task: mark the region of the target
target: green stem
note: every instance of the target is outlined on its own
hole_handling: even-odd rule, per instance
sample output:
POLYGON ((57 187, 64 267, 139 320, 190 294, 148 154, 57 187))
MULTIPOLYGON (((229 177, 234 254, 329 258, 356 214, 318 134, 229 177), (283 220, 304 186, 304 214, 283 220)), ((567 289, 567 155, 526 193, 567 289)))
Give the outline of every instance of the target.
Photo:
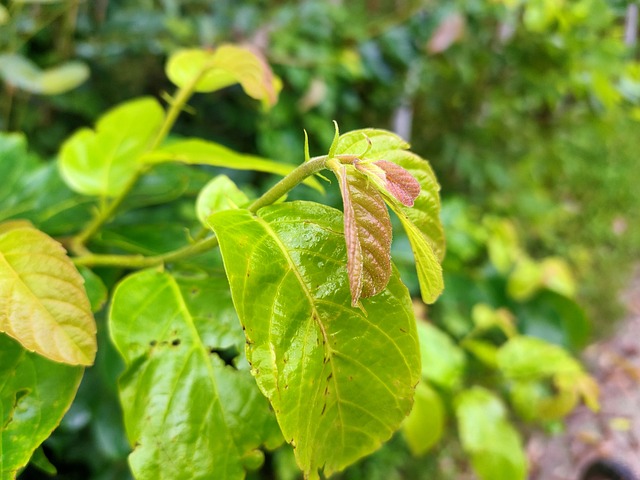
POLYGON ((214 235, 192 244, 173 251, 158 255, 153 256, 135 255, 120 255, 98 254, 89 253, 72 259, 76 266, 86 266, 90 267, 103 266, 120 267, 134 269, 146 268, 191 257, 203 253, 217 246, 219 241, 214 235))
MULTIPOLYGON (((99 211, 97 215, 85 227, 79 234, 75 236, 71 243, 72 251, 81 252, 85 243, 112 217, 133 188, 142 174, 144 170, 140 170, 129 180, 120 194, 105 208, 99 211)), ((184 106, 195 90, 197 84, 207 71, 209 67, 207 66, 200 71, 198 75, 194 76, 189 82, 179 89, 177 94, 171 104, 164 121, 160 129, 148 151, 153 150, 159 146, 168 134, 173 126, 184 106)))
MULTIPOLYGON (((210 236, 185 247, 164 254, 152 256, 134 255, 114 255, 94 254, 87 251, 81 245, 82 250, 73 250, 77 252, 84 251, 81 255, 72 259, 75 265, 88 267, 103 266, 119 267, 135 269, 151 267, 165 263, 178 261, 204 252, 217 246, 219 240, 214 236, 210 236)), ((299 166, 288 175, 272 187, 247 208, 254 214, 262 207, 273 204, 288 192, 307 178, 323 169, 327 160, 326 155, 313 158, 299 166)))
POLYGON ((299 166, 272 187, 248 207, 248 210, 254 213, 258 211, 262 207, 273 204, 305 179, 325 168, 325 164, 327 160, 327 156, 321 156, 313 158, 299 166))

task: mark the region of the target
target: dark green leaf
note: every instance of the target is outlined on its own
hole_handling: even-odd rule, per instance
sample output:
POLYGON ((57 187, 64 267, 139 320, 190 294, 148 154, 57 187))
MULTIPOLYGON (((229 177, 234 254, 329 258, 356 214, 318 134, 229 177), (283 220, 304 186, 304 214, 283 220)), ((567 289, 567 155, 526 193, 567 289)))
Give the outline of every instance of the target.
POLYGON ((26 351, 20 344, 0 332, 0 478, 5 479, 14 478, 18 470, 25 466, 36 449, 51 433, 58 425, 70 405, 77 391, 84 369, 50 361, 38 354, 26 351))
POLYGON ((110 319, 112 339, 128 366, 120 382, 120 394, 127 432, 134 449, 129 459, 132 470, 137 479, 210 478, 223 479, 244 479, 245 468, 254 467, 258 449, 263 443, 274 448, 282 439, 267 403, 258 390, 248 371, 242 368, 238 350, 241 334, 229 296, 228 287, 224 278, 209 278, 205 281, 179 280, 166 273, 149 270, 130 275, 117 287, 112 303, 110 319))

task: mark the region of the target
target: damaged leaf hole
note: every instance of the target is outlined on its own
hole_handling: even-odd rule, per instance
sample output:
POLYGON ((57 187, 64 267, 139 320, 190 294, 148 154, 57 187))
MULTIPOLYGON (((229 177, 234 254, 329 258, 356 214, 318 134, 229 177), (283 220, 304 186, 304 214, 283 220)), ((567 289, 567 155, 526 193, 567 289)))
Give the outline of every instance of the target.
POLYGON ((208 352, 213 355, 217 355, 227 366, 235 367, 234 363, 234 359, 240 354, 238 350, 235 346, 231 346, 226 348, 222 348, 210 347, 208 352))

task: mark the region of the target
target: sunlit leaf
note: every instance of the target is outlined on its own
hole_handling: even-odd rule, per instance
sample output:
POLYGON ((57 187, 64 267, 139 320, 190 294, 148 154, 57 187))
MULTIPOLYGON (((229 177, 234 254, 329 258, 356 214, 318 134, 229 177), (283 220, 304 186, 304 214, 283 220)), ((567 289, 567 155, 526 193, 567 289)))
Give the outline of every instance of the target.
MULTIPOLYGON (((187 139, 174 142, 161 148, 152 151, 144 155, 143 160, 149 164, 168 162, 179 162, 187 164, 195 164, 216 166, 240 170, 249 170, 270 173, 285 176, 294 170, 295 166, 270 160, 255 156, 236 152, 224 146, 214 142, 197 139, 187 139)), ((304 183, 320 191, 325 191, 318 181, 312 178, 307 178, 304 183)))
POLYGON ((360 298, 371 297, 384 289, 391 275, 390 249, 391 245, 392 229, 388 211, 382 196, 366 177, 355 172, 351 166, 338 164, 333 170, 339 181, 344 207, 344 230, 347 249, 347 269, 349 277, 352 305, 357 305, 360 298))
POLYGON ((164 119, 164 110, 154 98, 141 98, 124 103, 110 110, 99 119, 94 130, 86 128, 80 129, 64 142, 60 150, 59 167, 63 178, 73 190, 86 195, 113 197, 119 195, 131 180, 143 166, 140 157, 151 145, 157 134, 164 119))
POLYGON ((515 429, 508 421, 504 405, 496 395, 483 388, 475 387, 460 393, 456 398, 455 407, 460 438, 463 448, 471 457, 472 465, 479 478, 483 480, 522 480, 526 479, 527 464, 520 437, 515 429))
POLYGON ((71 366, 51 361, 36 353, 28 352, 20 344, 9 337, 0 333, 0 479, 13 479, 18 471, 26 465, 36 448, 51 435, 70 406, 78 388, 84 369, 77 366, 71 366))
POLYGON ((272 449, 283 440, 266 400, 260 393, 248 370, 240 365, 239 349, 242 343, 242 333, 233 309, 227 283, 223 277, 201 280, 176 278, 167 273, 147 270, 130 276, 120 283, 114 294, 110 315, 111 334, 116 347, 125 360, 127 368, 120 381, 120 394, 127 434, 134 448, 128 460, 136 479, 214 478, 224 480, 245 478, 245 468, 255 468, 262 463, 262 454, 258 449, 263 443, 272 449))
POLYGON ((244 207, 248 204, 249 200, 245 193, 241 191, 231 179, 224 175, 219 175, 210 181, 200 192, 196 201, 196 212, 201 223, 206 226, 208 217, 215 212, 232 208, 244 207))
POLYGON ((442 437, 445 425, 445 419, 446 415, 442 399, 438 393, 424 382, 420 382, 416 389, 414 404, 410 414, 405 420, 402 425, 402 431, 408 446, 412 454, 416 456, 423 455, 436 445, 442 437))
POLYGON ((319 468, 328 476, 378 448, 398 427, 411 408, 414 388, 420 377, 420 362, 415 322, 409 295, 395 270, 385 290, 376 296, 361 300, 363 310, 350 306, 350 293, 346 265, 346 249, 343 234, 343 217, 340 212, 322 205, 306 202, 288 202, 260 209, 256 217, 246 210, 228 210, 214 214, 209 220, 218 238, 235 305, 247 338, 247 357, 261 389, 271 402, 286 440, 294 446, 298 464, 309 478, 317 480, 319 468))
POLYGON ((17 54, 0 54, 0 75, 8 83, 20 89, 31 93, 47 95, 56 95, 76 88, 87 80, 89 73, 87 65, 79 61, 71 61, 58 66, 43 70, 21 55, 17 54))
POLYGON ((197 76, 201 76, 196 84, 195 91, 202 92, 212 92, 239 82, 246 94, 261 101, 266 106, 273 106, 277 101, 277 97, 281 87, 279 79, 275 77, 261 53, 254 48, 226 44, 220 46, 214 50, 192 49, 181 50, 175 53, 169 58, 166 68, 166 73, 169 79, 179 87, 183 87, 193 81, 197 76))
POLYGON ((27 350, 34 351, 52 360, 75 365, 92 365, 96 352, 96 326, 90 308, 90 304, 83 286, 83 280, 59 243, 24 222, 8 222, 0 225, 0 330, 19 341, 27 350))

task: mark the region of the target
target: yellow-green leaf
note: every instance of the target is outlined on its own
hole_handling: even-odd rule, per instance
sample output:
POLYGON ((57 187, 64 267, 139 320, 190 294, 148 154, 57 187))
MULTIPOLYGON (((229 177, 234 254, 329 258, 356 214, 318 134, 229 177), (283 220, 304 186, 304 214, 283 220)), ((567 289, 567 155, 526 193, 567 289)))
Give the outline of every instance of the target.
MULTIPOLYGON (((239 153, 215 142, 208 141, 194 138, 177 141, 145 154, 141 159, 148 164, 154 164, 168 162, 178 162, 188 164, 208 165, 239 170, 249 170, 275 174, 285 176, 295 169, 294 165, 282 163, 252 155, 239 153)), ((315 178, 307 178, 304 183, 323 193, 324 189, 315 178)))
POLYGON ((36 352, 52 360, 73 365, 92 365, 96 352, 96 326, 91 311, 90 304, 83 286, 83 279, 67 256, 63 247, 45 234, 22 222, 9 222, 0 229, 0 330, 17 340, 28 350, 36 352))
POLYGON ((203 92, 212 92, 239 82, 246 94, 261 101, 266 106, 272 106, 276 103, 280 87, 280 81, 273 73, 260 52, 252 48, 227 44, 220 46, 214 50, 192 49, 179 50, 170 57, 166 67, 166 74, 175 85, 182 87, 193 81, 199 76, 194 91, 203 92))
POLYGON ((120 194, 131 180, 143 166, 140 157, 150 146, 158 132, 164 119, 164 110, 157 100, 150 98, 140 98, 122 104, 110 110, 99 119, 94 130, 83 128, 76 132, 62 145, 59 162, 60 173, 65 181, 74 191, 87 195, 114 197, 120 194))
POLYGON ((89 70, 86 64, 78 61, 71 61, 48 69, 42 70, 28 59, 18 54, 2 54, 0 58, 0 76, 4 78, 6 82, 18 88, 31 93, 47 95, 56 95, 74 89, 86 81, 89 76, 89 70))

